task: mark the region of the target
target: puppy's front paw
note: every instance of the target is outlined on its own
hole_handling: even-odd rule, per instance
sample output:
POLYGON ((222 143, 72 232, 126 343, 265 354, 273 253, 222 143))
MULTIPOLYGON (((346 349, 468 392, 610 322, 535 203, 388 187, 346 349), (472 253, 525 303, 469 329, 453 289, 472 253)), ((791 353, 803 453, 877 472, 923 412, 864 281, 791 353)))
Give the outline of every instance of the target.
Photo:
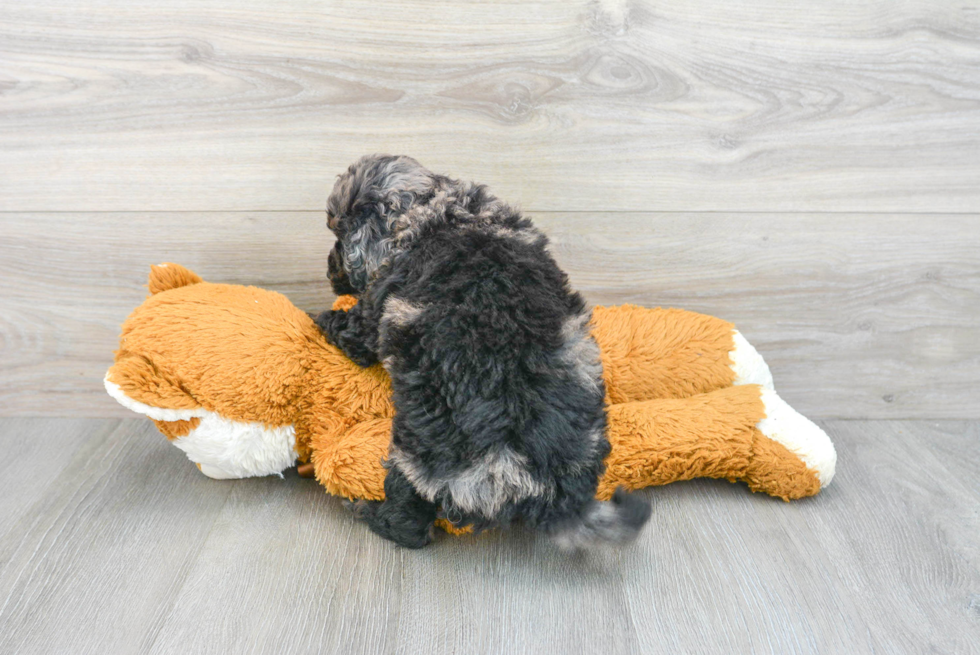
POLYGON ((377 363, 377 357, 373 352, 366 350, 353 350, 346 353, 349 359, 350 359, 361 368, 367 368, 377 363))
MULTIPOLYGON (((351 360, 360 367, 365 368, 377 364, 377 355, 368 345, 371 341, 371 332, 358 331, 358 326, 363 324, 351 320, 349 312, 337 310, 327 310, 315 317, 315 322, 321 332, 329 343, 338 348, 351 360)), ((376 335, 372 338, 376 341, 376 335)))
POLYGON ((346 324, 346 312, 331 310, 326 310, 316 315, 311 315, 315 323, 328 341, 336 345, 335 341, 336 337, 346 324))

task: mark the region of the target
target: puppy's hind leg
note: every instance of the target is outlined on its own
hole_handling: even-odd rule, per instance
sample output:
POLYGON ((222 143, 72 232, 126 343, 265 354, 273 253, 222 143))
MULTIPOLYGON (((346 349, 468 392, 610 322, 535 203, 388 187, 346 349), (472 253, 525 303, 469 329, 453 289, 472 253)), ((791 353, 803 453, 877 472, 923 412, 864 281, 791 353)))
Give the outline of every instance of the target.
POLYGON ((404 547, 416 549, 426 546, 432 539, 432 533, 437 513, 436 505, 422 498, 403 474, 396 467, 388 470, 384 485, 386 499, 382 502, 357 501, 353 506, 355 516, 364 521, 373 532, 404 547))
POLYGON ((598 546, 624 544, 634 540, 650 517, 651 511, 649 504, 639 497, 629 495, 623 488, 618 488, 610 501, 600 502, 595 499, 596 482, 593 472, 584 470, 580 474, 567 476, 559 481, 557 492, 552 505, 543 518, 542 525, 560 549, 568 551, 587 550, 598 546))

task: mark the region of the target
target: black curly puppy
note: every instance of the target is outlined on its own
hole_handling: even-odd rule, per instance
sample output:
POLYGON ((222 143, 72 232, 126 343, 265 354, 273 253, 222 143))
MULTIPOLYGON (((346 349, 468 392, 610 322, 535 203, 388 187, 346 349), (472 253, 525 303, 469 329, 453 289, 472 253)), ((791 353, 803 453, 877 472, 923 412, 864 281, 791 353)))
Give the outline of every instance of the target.
POLYGON ((328 225, 338 238, 329 258, 329 278, 337 294, 354 293, 360 300, 351 311, 324 311, 316 321, 328 339, 362 367, 381 360, 391 376, 395 414, 385 482, 385 502, 355 503, 355 513, 377 533, 406 547, 426 546, 439 510, 456 525, 504 525, 517 518, 548 532, 563 548, 580 548, 598 542, 624 542, 634 538, 649 517, 649 505, 618 490, 611 503, 593 499, 610 445, 605 436, 604 386, 598 348, 589 331, 590 312, 546 249, 547 239, 524 217, 479 186, 434 174, 409 157, 373 155, 362 158, 339 177, 327 204, 328 225))

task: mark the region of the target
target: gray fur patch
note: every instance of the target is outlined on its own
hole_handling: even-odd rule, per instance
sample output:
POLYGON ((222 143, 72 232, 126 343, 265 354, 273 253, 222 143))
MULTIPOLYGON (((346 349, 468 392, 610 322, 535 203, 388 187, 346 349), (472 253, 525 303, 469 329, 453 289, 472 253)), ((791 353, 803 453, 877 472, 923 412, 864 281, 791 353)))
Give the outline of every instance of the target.
POLYGON ((343 241, 344 257, 344 267, 349 277, 356 288, 364 288, 381 266, 391 254, 394 244, 392 238, 379 235, 375 226, 369 223, 350 235, 343 241))
POLYGON ((519 230, 515 230, 511 228, 500 226, 495 226, 491 228, 492 232, 495 236, 516 240, 527 245, 534 245, 544 240, 544 235, 535 229, 529 228, 519 230))
MULTIPOLYGON (((434 178, 431 182, 432 197, 424 204, 417 204, 406 209, 405 213, 395 218, 390 224, 399 244, 405 244, 414 240, 427 224, 444 221, 451 208, 455 218, 467 226, 475 226, 496 228, 493 223, 506 206, 503 202, 495 198, 487 198, 474 215, 463 208, 467 196, 473 189, 474 185, 470 182, 454 181, 447 178, 434 178)), ((527 230, 538 235, 532 239, 530 235, 524 236, 514 229, 500 228, 508 231, 513 238, 528 239, 527 243, 532 243, 545 237, 533 228, 527 230)))
POLYGON ((392 218, 390 225, 392 230, 399 245, 403 245, 409 243, 415 239, 424 226, 434 221, 445 220, 445 215, 447 208, 455 204, 458 200, 457 195, 451 193, 449 189, 436 189, 433 197, 426 203, 407 207, 405 212, 392 218))
POLYGON ((390 326, 403 327, 407 326, 419 318, 423 312, 424 308, 410 303, 400 298, 391 296, 386 299, 381 319, 382 326, 390 326))
POLYGON ((601 361, 600 350, 590 331, 589 324, 591 317, 591 313, 586 313, 566 319, 562 327, 563 344, 559 354, 561 359, 574 373, 582 383, 597 391, 601 389, 603 368, 601 361))
POLYGON ((400 156, 382 166, 376 179, 371 181, 384 191, 384 196, 389 212, 389 228, 393 217, 407 210, 414 205, 417 198, 427 192, 433 183, 433 176, 431 172, 416 161, 409 157, 400 156))
POLYGON ((447 482, 447 487, 453 502, 465 512, 482 514, 488 517, 494 517, 506 503, 546 494, 546 485, 535 480, 528 471, 526 458, 507 448, 487 455, 483 460, 447 482))
POLYGON ((501 450, 489 453, 479 462, 457 474, 443 479, 434 479, 428 476, 414 459, 393 447, 389 458, 409 480, 421 496, 432 502, 444 494, 449 496, 453 505, 469 514, 481 515, 490 518, 496 515, 506 504, 538 496, 549 496, 554 493, 554 488, 534 479, 527 469, 527 458, 506 447, 501 450))
POLYGON ((415 459, 392 444, 389 450, 387 461, 390 466, 396 466, 412 484, 416 491, 427 500, 434 503, 435 497, 439 490, 439 486, 431 482, 425 472, 415 459))

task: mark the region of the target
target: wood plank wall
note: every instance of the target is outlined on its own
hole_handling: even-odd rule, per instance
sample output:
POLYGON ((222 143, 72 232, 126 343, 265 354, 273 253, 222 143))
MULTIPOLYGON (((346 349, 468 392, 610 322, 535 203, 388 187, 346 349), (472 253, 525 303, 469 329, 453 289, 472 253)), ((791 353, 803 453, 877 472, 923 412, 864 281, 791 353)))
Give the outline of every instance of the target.
POLYGON ((591 302, 680 306, 732 319, 770 362, 780 393, 807 415, 827 418, 980 418, 980 5, 943 0, 795 3, 765 0, 749 3, 621 1, 394 2, 286 0, 282 2, 88 0, 73 6, 43 0, 0 7, 0 416, 127 416, 100 388, 122 320, 141 299, 149 264, 168 260, 184 263, 211 280, 263 285, 283 292, 307 310, 331 301, 323 273, 329 241, 320 211, 333 177, 358 155, 376 150, 412 154, 435 170, 489 183, 498 194, 521 204, 552 238, 556 255, 591 302))

